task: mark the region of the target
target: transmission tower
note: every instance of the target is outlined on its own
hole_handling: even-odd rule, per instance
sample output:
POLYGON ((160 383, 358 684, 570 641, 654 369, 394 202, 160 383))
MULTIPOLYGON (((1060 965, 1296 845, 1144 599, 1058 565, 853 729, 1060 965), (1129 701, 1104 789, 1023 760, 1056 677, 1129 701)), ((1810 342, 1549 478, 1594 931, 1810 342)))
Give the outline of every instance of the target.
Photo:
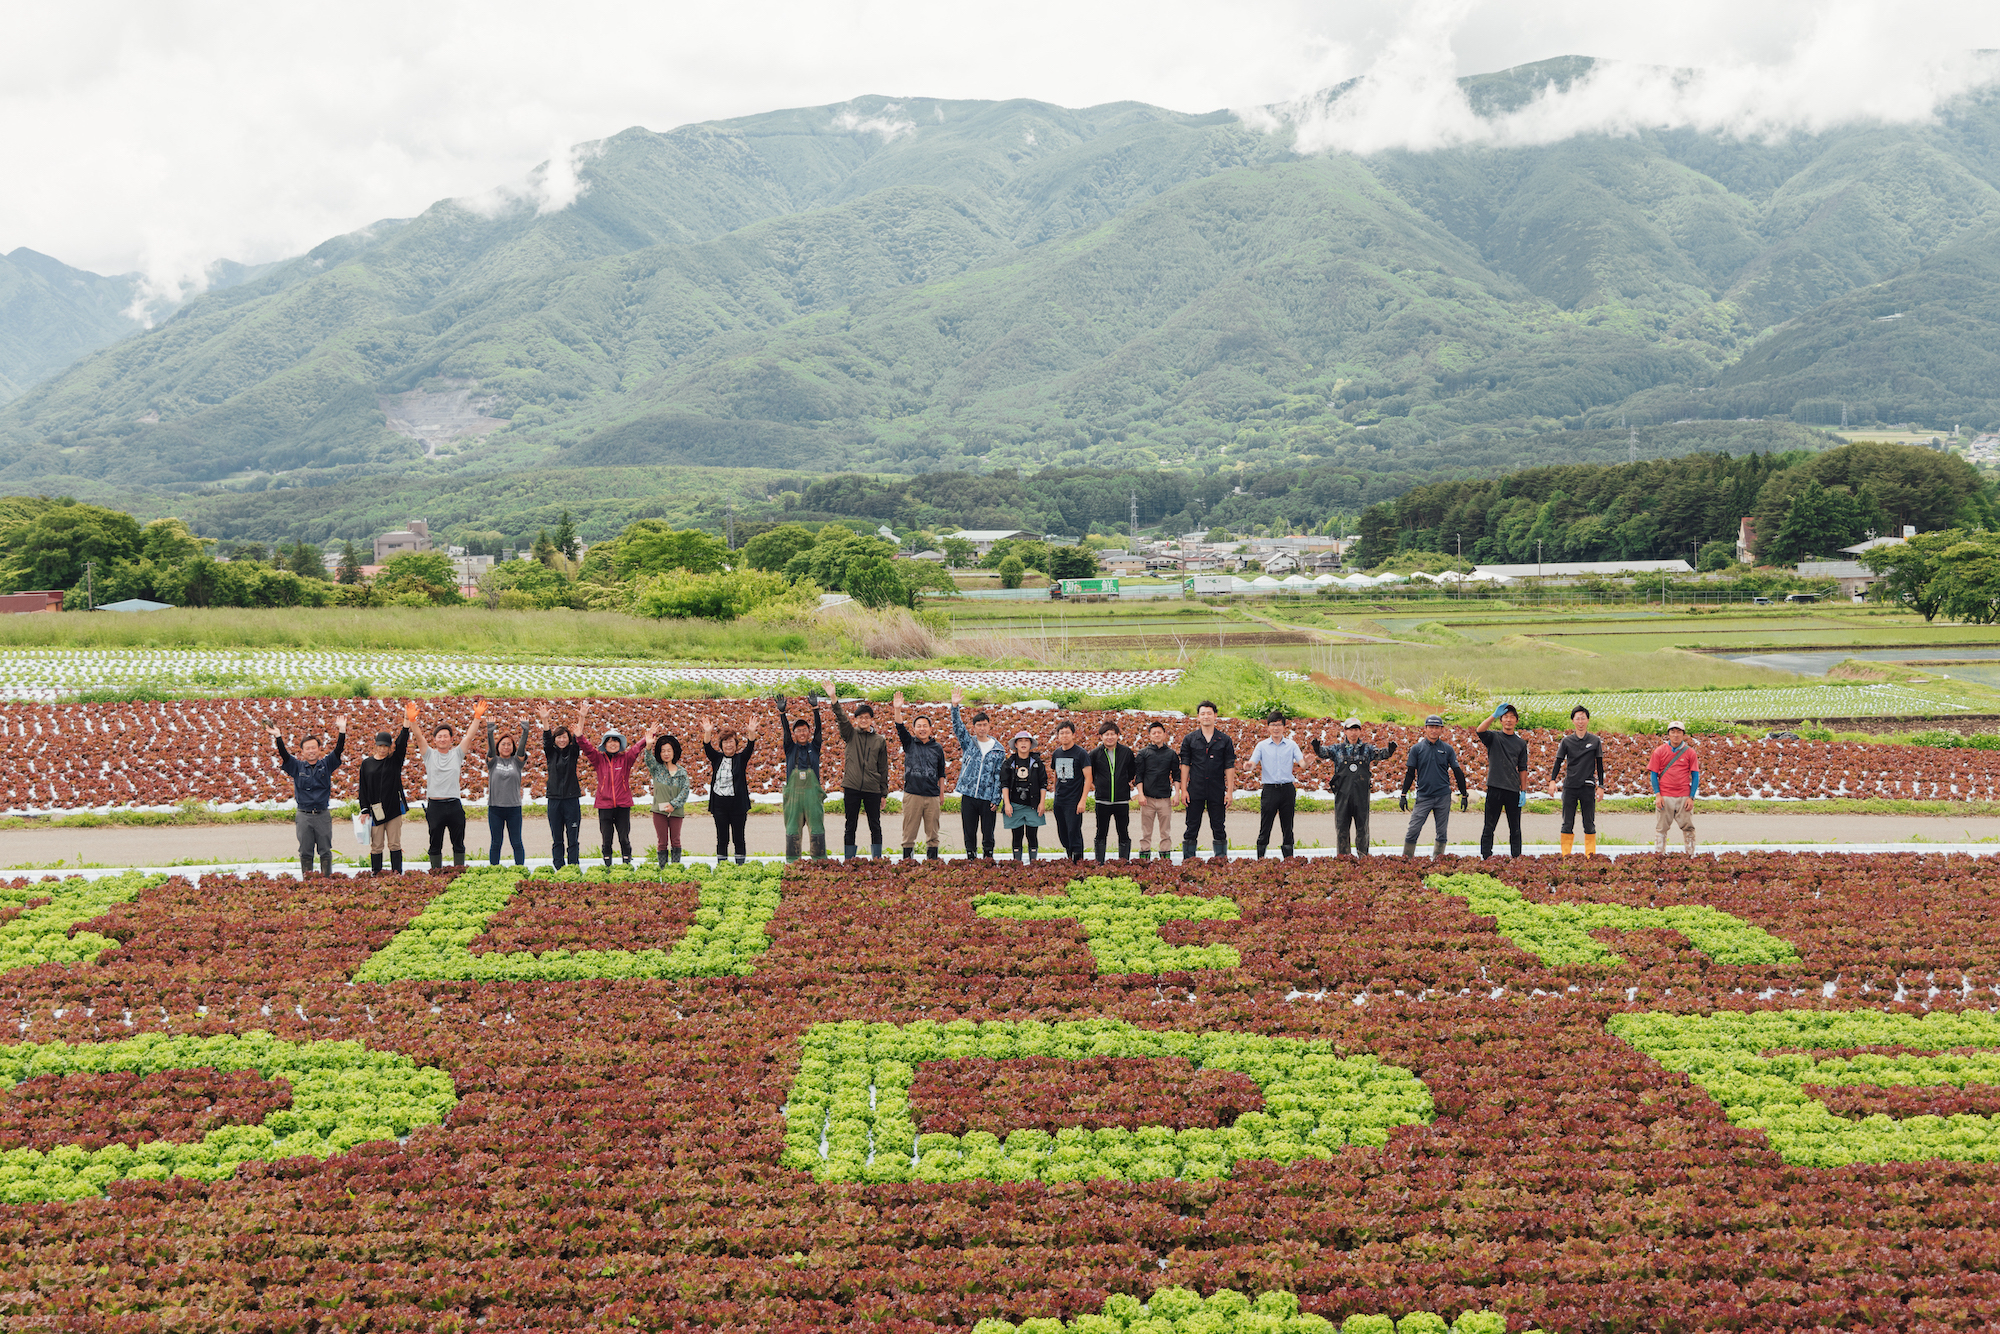
POLYGON ((1636 437, 1636 427, 1631 427, 1628 442, 1628 463, 1636 463, 1638 459, 1638 449, 1636 437))
POLYGON ((1130 495, 1130 536, 1135 545, 1137 540, 1138 507, 1136 489, 1130 495))

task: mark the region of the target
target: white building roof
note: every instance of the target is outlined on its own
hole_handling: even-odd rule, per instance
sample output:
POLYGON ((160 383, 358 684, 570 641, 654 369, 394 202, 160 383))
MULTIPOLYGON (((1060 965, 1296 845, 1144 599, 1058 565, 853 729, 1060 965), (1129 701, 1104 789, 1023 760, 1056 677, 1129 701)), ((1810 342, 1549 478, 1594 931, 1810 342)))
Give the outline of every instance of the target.
POLYGON ((1004 540, 1037 536, 1025 530, 960 530, 950 536, 970 542, 996 542, 1004 540))
POLYGON ((1800 562, 1797 567, 1799 575, 1806 578, 1865 579, 1878 579, 1884 577, 1856 561, 1822 561, 1818 562, 1800 562))

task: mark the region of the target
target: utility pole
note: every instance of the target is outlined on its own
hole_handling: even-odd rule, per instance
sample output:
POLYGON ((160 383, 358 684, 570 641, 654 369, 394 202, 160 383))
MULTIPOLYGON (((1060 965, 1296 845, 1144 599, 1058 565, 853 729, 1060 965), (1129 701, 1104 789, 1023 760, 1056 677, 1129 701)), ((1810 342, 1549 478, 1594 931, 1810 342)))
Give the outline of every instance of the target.
POLYGON ((1638 460, 1638 453, 1636 437, 1636 427, 1631 427, 1628 442, 1628 463, 1635 464, 1638 460))
POLYGON ((94 611, 94 559, 88 559, 86 565, 87 610, 94 611))
POLYGON ((1537 578, 1541 577, 1542 573, 1542 555, 1543 541, 1539 539, 1536 541, 1537 551, 1537 578))
MULTIPOLYGON (((1455 534, 1457 545, 1457 559, 1461 565, 1463 562, 1463 548, 1462 533, 1455 534)), ((1455 598, 1462 596, 1462 586, 1464 578, 1464 571, 1459 571, 1459 578, 1455 586, 1455 598)))
POLYGON ((1130 498, 1130 537, 1136 551, 1138 508, 1136 490, 1132 490, 1130 498))
POLYGON ((726 508, 726 549, 734 551, 733 528, 733 504, 728 504, 726 508))
POLYGON ((1848 429, 1849 424, 1847 404, 1843 403, 1841 407, 1841 429, 1844 430, 1848 429))

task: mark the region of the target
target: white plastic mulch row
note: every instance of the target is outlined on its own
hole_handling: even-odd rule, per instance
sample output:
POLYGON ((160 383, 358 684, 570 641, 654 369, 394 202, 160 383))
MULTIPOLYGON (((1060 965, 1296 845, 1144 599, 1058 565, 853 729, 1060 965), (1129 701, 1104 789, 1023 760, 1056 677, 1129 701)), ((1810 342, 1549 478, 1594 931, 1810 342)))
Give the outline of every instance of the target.
POLYGON ((1179 679, 1180 668, 1117 672, 966 670, 890 671, 867 669, 677 667, 606 663, 511 663, 458 655, 292 650, 28 650, 0 654, 0 699, 53 701, 86 689, 141 685, 222 691, 249 684, 288 688, 364 679, 376 693, 425 693, 470 686, 538 693, 601 692, 631 694, 671 681, 712 681, 721 685, 770 688, 804 679, 829 680, 874 691, 919 682, 941 682, 966 688, 1047 691, 1124 692, 1179 679))

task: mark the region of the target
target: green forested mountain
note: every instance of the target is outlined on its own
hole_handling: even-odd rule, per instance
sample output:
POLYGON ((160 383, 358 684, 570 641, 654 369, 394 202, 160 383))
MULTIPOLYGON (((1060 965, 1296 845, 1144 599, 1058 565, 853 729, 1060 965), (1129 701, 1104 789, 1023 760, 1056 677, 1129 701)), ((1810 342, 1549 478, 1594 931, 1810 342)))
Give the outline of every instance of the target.
POLYGON ((29 385, 61 369, 86 353, 136 332, 142 324, 124 313, 137 291, 137 276, 106 277, 70 267, 23 246, 0 257, 0 403, 17 396, 29 385))
MULTIPOLYGON (((1858 126, 1761 142, 1686 132, 1580 137, 1541 147, 1310 157, 1224 113, 1195 117, 1131 103, 1073 110, 1037 103, 868 98, 656 133, 632 128, 592 147, 578 200, 546 213, 529 201, 443 201, 412 220, 381 223, 192 301, 162 326, 100 351, 0 408, 0 485, 16 490, 258 491, 257 505, 312 509, 270 489, 360 486, 373 475, 446 496, 544 469, 705 466, 897 472, 1184 467, 1199 473, 1313 469, 1350 479, 1357 506, 1444 470, 1577 461, 1576 446, 1614 451, 1618 425, 1780 417, 1978 424, 2000 423, 2000 378, 1992 373, 2000 253, 2000 96, 1979 96, 1920 126, 1858 126)), ((1502 109, 1591 65, 1571 58, 1465 81, 1476 107, 1502 109)))

